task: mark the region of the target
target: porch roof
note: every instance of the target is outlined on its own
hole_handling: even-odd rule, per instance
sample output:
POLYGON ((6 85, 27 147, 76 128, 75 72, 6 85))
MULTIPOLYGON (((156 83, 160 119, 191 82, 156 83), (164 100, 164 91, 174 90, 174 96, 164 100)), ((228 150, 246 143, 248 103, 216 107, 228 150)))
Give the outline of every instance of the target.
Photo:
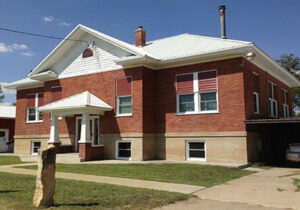
POLYGON ((58 114, 65 114, 65 115, 69 114, 73 114, 85 112, 96 114, 103 114, 104 111, 109 111, 113 109, 111 106, 99 98, 87 91, 81 93, 62 99, 37 108, 38 111, 43 112, 52 112, 58 114))
POLYGON ((246 120, 245 123, 248 124, 267 124, 284 123, 300 123, 300 117, 288 117, 290 118, 285 118, 269 119, 258 119, 246 120))

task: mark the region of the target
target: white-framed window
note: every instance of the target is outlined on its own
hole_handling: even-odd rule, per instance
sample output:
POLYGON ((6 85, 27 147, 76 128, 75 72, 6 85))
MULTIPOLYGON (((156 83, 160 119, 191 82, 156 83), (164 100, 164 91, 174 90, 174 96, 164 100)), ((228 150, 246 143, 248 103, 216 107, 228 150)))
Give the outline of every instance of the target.
POLYGON ((253 96, 254 108, 254 112, 255 114, 259 114, 260 112, 259 98, 259 94, 257 92, 253 92, 253 96))
POLYGON ((41 142, 39 141, 32 141, 31 149, 33 149, 31 151, 32 155, 37 155, 38 153, 38 151, 41 147, 41 142))
POLYGON ((120 141, 116 141, 116 159, 123 160, 131 160, 131 141, 126 141, 118 140, 120 141))
POLYGON ((210 70, 206 71, 183 74, 176 75, 176 89, 177 93, 176 96, 177 110, 177 114, 190 114, 213 113, 218 113, 218 101, 217 78, 217 70, 210 70))
POLYGON ((3 141, 4 142, 8 142, 9 140, 9 129, 0 129, 0 142, 3 141))
POLYGON ((27 95, 27 102, 26 117, 26 121, 27 123, 38 122, 42 122, 43 120, 43 114, 42 112, 38 112, 37 109, 38 107, 44 105, 42 104, 43 98, 43 93, 34 93, 36 94, 31 94, 27 95))
POLYGON ((282 89, 283 97, 283 116, 285 117, 289 117, 289 112, 288 97, 288 91, 287 91, 284 89, 282 89))
POLYGON ((130 96, 117 96, 117 115, 120 116, 128 116, 132 115, 132 97, 130 96))
POLYGON ((191 160, 206 161, 206 145, 205 141, 198 141, 194 140, 192 141, 186 141, 186 158, 187 160, 191 160))
POLYGON ((124 76, 126 77, 122 77, 116 78, 116 103, 117 111, 116 116, 132 116, 132 77, 130 76, 124 76))
POLYGON ((277 86, 273 83, 269 81, 269 115, 272 117, 278 117, 278 112, 277 95, 278 95, 277 90, 277 86))

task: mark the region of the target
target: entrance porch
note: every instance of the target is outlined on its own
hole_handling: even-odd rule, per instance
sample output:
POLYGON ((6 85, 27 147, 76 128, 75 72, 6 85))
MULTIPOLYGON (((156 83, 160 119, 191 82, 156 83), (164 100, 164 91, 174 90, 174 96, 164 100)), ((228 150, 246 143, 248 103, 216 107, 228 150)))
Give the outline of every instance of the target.
POLYGON ((113 108, 109 105, 94 95, 86 91, 87 92, 80 93, 51 103, 38 108, 38 112, 50 112, 51 116, 50 137, 47 144, 51 144, 55 146, 58 153, 63 151, 67 148, 61 147, 61 142, 59 138, 59 117, 66 116, 76 116, 76 131, 74 147, 75 152, 79 152, 79 158, 85 161, 92 160, 97 160, 102 159, 103 153, 103 145, 99 144, 99 129, 100 121, 99 116, 104 114, 105 111, 111 111, 113 108))

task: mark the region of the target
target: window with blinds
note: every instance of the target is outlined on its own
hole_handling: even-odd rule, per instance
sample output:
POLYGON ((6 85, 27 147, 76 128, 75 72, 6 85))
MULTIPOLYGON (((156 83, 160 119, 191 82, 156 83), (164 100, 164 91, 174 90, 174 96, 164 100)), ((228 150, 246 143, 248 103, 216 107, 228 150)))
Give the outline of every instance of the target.
POLYGON ((129 76, 127 77, 116 78, 116 91, 117 109, 117 116, 131 116, 132 114, 132 77, 129 76))
POLYGON ((214 70, 209 71, 197 72, 179 75, 176 75, 176 82, 177 104, 177 113, 181 114, 198 113, 212 113, 218 111, 217 84, 217 72, 218 71, 214 70))
POLYGON ((37 93, 33 94, 29 94, 27 95, 26 112, 26 122, 41 122, 43 119, 43 113, 39 112, 38 112, 36 108, 44 105, 44 94, 42 93, 37 93))

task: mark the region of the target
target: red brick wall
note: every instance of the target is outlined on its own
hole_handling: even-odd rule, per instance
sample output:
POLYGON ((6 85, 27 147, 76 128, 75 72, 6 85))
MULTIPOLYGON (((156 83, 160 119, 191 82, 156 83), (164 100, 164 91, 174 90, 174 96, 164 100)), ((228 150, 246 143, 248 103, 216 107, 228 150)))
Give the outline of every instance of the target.
POLYGON ((289 96, 289 100, 290 116, 292 116, 292 97, 291 88, 279 81, 275 78, 255 65, 248 61, 245 61, 244 70, 244 78, 245 94, 246 108, 245 106, 246 112, 246 119, 269 118, 268 97, 268 80, 272 82, 278 86, 278 116, 283 118, 283 104, 282 106, 283 100, 281 90, 283 88, 288 91, 289 96), (254 84, 252 75, 254 71, 256 73, 259 75, 259 84, 260 88, 259 92, 260 108, 260 114, 254 114, 254 102, 253 100, 254 84))
POLYGON ((245 131, 245 126, 244 122, 245 118, 244 90, 243 73, 240 66, 242 59, 238 58, 234 59, 206 63, 161 70, 155 73, 155 131, 159 133, 170 132, 206 132, 238 131, 245 131), (178 74, 208 70, 213 69, 218 69, 218 87, 219 109, 220 113, 214 114, 176 115, 176 103, 175 80, 175 75, 178 74))
POLYGON ((15 129, 15 119, 7 119, 1 118, 0 121, 0 129, 9 129, 9 139, 7 140, 12 140, 14 135, 15 129))
MULTIPOLYGON (((26 123, 26 95, 30 93, 40 92, 44 92, 44 104, 50 103, 51 87, 54 86, 62 86, 62 97, 65 98, 81 92, 88 91, 100 98, 114 108, 114 110, 105 113, 105 115, 100 118, 101 125, 100 132, 105 133, 133 132, 141 133, 143 128, 142 125, 142 97, 143 83, 142 85, 143 68, 133 68, 131 69, 107 72, 99 74, 94 74, 69 78, 53 81, 45 82, 45 87, 17 91, 17 108, 16 135, 34 135, 49 134, 50 130, 50 114, 45 114, 42 123, 26 123), (116 103, 115 90, 115 77, 132 76, 132 89, 133 117, 115 117, 116 103)), ((67 134, 67 133, 74 134, 75 132, 75 122, 74 117, 67 117, 60 121, 59 120, 60 133, 67 134)))

